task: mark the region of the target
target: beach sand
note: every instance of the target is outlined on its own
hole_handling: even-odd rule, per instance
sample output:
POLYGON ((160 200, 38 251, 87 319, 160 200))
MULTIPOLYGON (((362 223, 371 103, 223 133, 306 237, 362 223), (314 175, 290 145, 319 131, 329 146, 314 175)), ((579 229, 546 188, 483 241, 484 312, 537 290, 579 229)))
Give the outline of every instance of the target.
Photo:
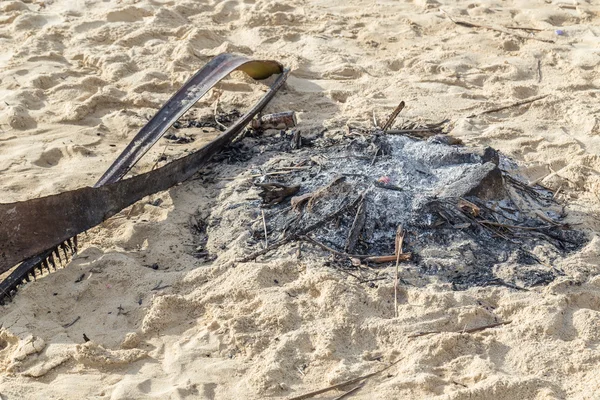
MULTIPOLYGON (((472 146, 490 145, 520 163, 524 177, 553 189, 566 207, 569 222, 589 233, 590 243, 560 262, 565 275, 548 285, 521 292, 501 286, 454 291, 445 283, 400 287, 398 318, 393 315, 394 281, 385 279, 372 287, 323 264, 323 259, 308 253, 299 260, 292 245, 255 262, 235 263, 235 258, 247 253, 244 228, 235 225, 235 214, 225 212, 230 203, 246 199, 233 188, 239 181, 224 180, 213 186, 194 180, 145 199, 80 237, 81 250, 69 266, 22 288, 14 301, 0 308, 0 393, 3 399, 244 399, 287 398, 383 369, 398 359, 398 364, 371 378, 350 399, 596 399, 600 397, 600 239, 595 234, 600 228, 600 105, 600 7, 593 1, 494 0, 477 2, 441 0, 327 1, 323 0, 131 1, 100 0, 10 1, 0 1, 0 201, 5 204, 93 184, 146 121, 198 69, 217 53, 230 52, 279 61, 293 70, 286 86, 267 107, 266 112, 296 111, 301 131, 343 132, 347 126, 373 127, 373 116, 382 122, 402 99, 407 105, 400 118, 430 122, 451 119, 451 135, 472 146), (216 215, 230 216, 217 231, 208 230, 207 248, 219 258, 208 263, 193 256, 201 237, 197 224, 216 215), (543 95, 533 103, 467 119, 472 114, 543 95), (498 27, 506 32, 455 24, 450 18, 498 27), (473 333, 465 331, 499 321, 511 323, 473 333), (443 332, 410 338, 421 331, 443 332), (514 26, 540 30, 507 29, 514 26)), ((200 101, 192 115, 212 115, 216 101, 224 111, 248 107, 261 96, 266 86, 236 72, 200 101)), ((199 136, 215 134, 198 129, 196 142, 182 146, 162 139, 134 170, 149 171, 162 153, 170 160, 207 142, 199 136)), ((333 391, 315 397, 331 400, 343 392, 333 391)), ((223 166, 223 173, 237 174, 233 165, 223 166)))

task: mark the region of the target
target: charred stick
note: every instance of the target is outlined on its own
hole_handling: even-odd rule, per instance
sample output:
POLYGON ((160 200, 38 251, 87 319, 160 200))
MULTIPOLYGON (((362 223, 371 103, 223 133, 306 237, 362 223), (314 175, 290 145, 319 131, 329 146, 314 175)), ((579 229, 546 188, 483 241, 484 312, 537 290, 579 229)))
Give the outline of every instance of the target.
POLYGON ((364 258, 364 261, 367 262, 377 263, 381 264, 382 263, 386 263, 398 261, 409 261, 412 257, 412 253, 402 253, 404 254, 396 255, 373 256, 371 256, 364 258))
POLYGON ((392 126, 398 115, 403 109, 405 106, 405 102, 403 101, 402 100, 389 117, 382 128, 382 131, 387 131, 392 126))
POLYGON ((354 249, 357 243, 361 233, 365 225, 366 219, 366 211, 365 198, 363 194, 360 200, 354 220, 348 236, 347 241, 345 248, 345 252, 352 252, 354 249))

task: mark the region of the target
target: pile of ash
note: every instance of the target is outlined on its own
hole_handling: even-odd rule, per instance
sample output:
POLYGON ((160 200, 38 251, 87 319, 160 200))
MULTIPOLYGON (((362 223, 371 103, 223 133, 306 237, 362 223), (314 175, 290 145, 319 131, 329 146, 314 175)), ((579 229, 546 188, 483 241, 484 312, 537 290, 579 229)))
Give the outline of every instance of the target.
POLYGON ((564 207, 556 202, 551 191, 538 185, 531 186, 519 177, 517 166, 492 148, 477 149, 456 145, 450 136, 438 132, 418 138, 406 136, 403 131, 381 132, 350 132, 333 140, 320 134, 306 135, 297 129, 268 134, 249 134, 221 156, 221 162, 227 160, 226 174, 237 176, 208 215, 204 215, 208 237, 207 247, 216 250, 225 248, 232 235, 247 231, 245 261, 269 257, 276 248, 298 242, 303 243, 302 252, 315 252, 326 257, 328 265, 348 271, 380 270, 384 266, 394 265, 401 250, 402 268, 409 268, 424 278, 434 276, 460 290, 475 286, 502 285, 518 289, 549 283, 563 272, 553 266, 554 261, 584 246, 588 239, 583 232, 574 230, 564 223, 564 207), (400 252, 396 238, 400 226, 404 234, 400 252), (234 226, 225 234, 221 226, 225 221, 234 226))

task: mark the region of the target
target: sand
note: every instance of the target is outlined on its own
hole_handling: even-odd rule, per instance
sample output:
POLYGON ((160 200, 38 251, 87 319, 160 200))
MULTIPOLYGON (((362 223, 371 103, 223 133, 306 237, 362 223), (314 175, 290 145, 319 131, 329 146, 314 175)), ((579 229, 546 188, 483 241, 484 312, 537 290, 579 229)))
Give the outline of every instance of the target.
MULTIPOLYGON (((201 181, 191 181, 132 206, 81 238, 82 250, 69 266, 23 288, 13 302, 0 308, 0 391, 2 399, 242 399, 287 398, 398 364, 371 379, 350 398, 523 399, 595 399, 600 391, 600 240, 595 233, 600 227, 600 123, 598 118, 600 7, 592 1, 517 0, 468 2, 443 0, 381 1, 266 0, 184 1, 49 0, 0 2, 0 181, 2 202, 22 200, 93 184, 142 125, 192 73, 221 51, 277 60, 293 69, 286 88, 268 105, 267 112, 295 110, 303 132, 326 130, 333 137, 351 126, 372 127, 373 114, 381 122, 402 99, 407 102, 402 118, 432 122, 451 119, 451 134, 468 145, 490 145, 520 163, 524 176, 558 191, 573 224, 589 233, 590 243, 561 263, 566 275, 545 286, 525 292, 502 287, 474 288, 457 293, 444 283, 400 287, 398 318, 393 315, 393 281, 385 280, 372 287, 324 265, 323 258, 309 253, 298 259, 293 245, 257 262, 235 263, 235 258, 247 253, 247 232, 236 224, 235 212, 226 213, 239 180, 206 185, 201 181), (542 31, 508 30, 512 33, 456 25, 449 17, 498 27, 521 26, 542 31), (228 216, 231 230, 201 232, 201 222, 217 215, 228 216), (548 96, 529 105, 469 118, 472 114, 540 95, 548 96), (208 249, 219 256, 215 261, 200 260, 192 254, 205 241, 208 249), (470 334, 467 330, 499 321, 511 323, 470 334), (444 332, 410 338, 422 331, 444 332)), ((193 115, 211 115, 217 100, 224 111, 248 107, 266 87, 236 72, 200 102, 193 115)), ((135 170, 148 171, 163 151, 169 160, 205 143, 200 129, 195 142, 185 146, 162 140, 135 170)), ((315 398, 332 399, 343 392, 334 391, 315 398)), ((223 167, 222 173, 239 174, 232 165, 223 167)))

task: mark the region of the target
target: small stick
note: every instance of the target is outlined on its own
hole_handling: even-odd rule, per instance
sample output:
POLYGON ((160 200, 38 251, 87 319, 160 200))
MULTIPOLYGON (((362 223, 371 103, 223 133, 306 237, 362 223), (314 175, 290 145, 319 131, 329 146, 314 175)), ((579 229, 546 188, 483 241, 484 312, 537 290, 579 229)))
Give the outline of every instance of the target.
POLYGON ((326 245, 307 235, 298 238, 310 243, 319 247, 333 254, 343 257, 361 259, 368 259, 370 256, 362 255, 356 255, 338 251, 326 245))
POLYGON ((373 166, 375 163, 378 155, 381 150, 381 147, 378 146, 372 160, 370 165, 373 166))
POLYGON ((515 225, 504 224, 486 220, 480 220, 479 223, 494 226, 510 229, 532 230, 547 229, 551 228, 556 227, 556 224, 549 225, 536 227, 521 226, 515 225))
POLYGON ((517 102, 504 106, 484 111, 480 113, 471 115, 466 118, 472 118, 474 117, 497 112, 507 109, 524 105, 540 100, 549 96, 547 93, 546 95, 544 95, 538 96, 517 102))
POLYGON ((232 181, 238 179, 252 179, 265 176, 284 175, 291 174, 295 172, 294 170, 288 170, 290 171, 272 172, 260 174, 256 174, 248 176, 233 177, 229 177, 219 178, 220 181, 232 181))
POLYGON ((444 10, 440 9, 451 21, 458 25, 471 28, 481 28, 495 31, 508 34, 523 39, 530 39, 548 43, 555 43, 554 40, 539 38, 534 36, 530 36, 518 34, 511 31, 505 28, 500 28, 492 26, 473 23, 468 21, 454 19, 444 10))
POLYGON ((279 167, 278 166, 277 171, 298 170, 304 170, 309 169, 312 167, 310 166, 293 166, 291 167, 279 167))
POLYGON ((438 134, 435 131, 436 128, 417 128, 413 129, 408 129, 390 130, 386 131, 387 134, 398 135, 404 134, 419 133, 431 133, 431 136, 438 134))
POLYGON ((365 225, 366 219, 366 211, 365 200, 364 195, 360 200, 355 217, 348 236, 345 248, 345 252, 352 252, 354 249, 359 238, 360 234, 363 229, 365 225))
POLYGON ((345 398, 351 394, 359 390, 365 385, 366 381, 364 381, 355 387, 349 390, 337 397, 332 400, 341 400, 345 398))
POLYGON ((268 239, 268 235, 265 216, 264 210, 261 210, 262 216, 262 221, 264 230, 265 238, 265 248, 268 248, 269 246, 268 239))
POLYGON ((531 31, 544 31, 543 29, 527 27, 513 26, 508 26, 505 28, 510 29, 520 30, 531 31))
POLYGON ((408 336, 408 338, 414 338, 432 334, 445 333, 474 333, 488 329, 509 324, 513 321, 504 321, 506 322, 501 322, 487 325, 479 327, 466 330, 462 330, 458 332, 454 331, 431 331, 421 332, 408 336))
POLYGON ((214 110, 213 111, 215 123, 219 126, 226 130, 227 130, 227 127, 223 124, 219 122, 217 118, 218 114, 218 109, 220 96, 220 92, 215 102, 214 110))
POLYGON ((160 160, 161 160, 165 153, 169 144, 170 143, 167 143, 162 153, 157 159, 153 166, 152 166, 151 170, 154 170, 157 166, 160 160))
POLYGON ((356 378, 334 385, 308 393, 298 396, 287 399, 288 400, 303 400, 311 398, 317 395, 349 385, 354 383, 359 382, 364 379, 365 380, 371 377, 381 373, 389 369, 393 366, 399 363, 403 359, 401 358, 388 366, 378 371, 364 375, 360 377, 356 378))
POLYGON ((554 201, 562 189, 563 186, 561 185, 557 190, 553 196, 553 199, 554 201))
POLYGON ((387 279, 389 277, 385 276, 384 277, 380 277, 368 279, 361 280, 359 283, 366 283, 378 281, 387 279))
POLYGON ((79 321, 81 317, 79 316, 72 322, 61 326, 64 328, 68 328, 72 326, 78 321, 79 321))
POLYGON ((385 263, 397 261, 398 259, 401 261, 408 261, 412 258, 412 253, 402 253, 404 254, 397 255, 375 256, 371 256, 363 260, 366 262, 381 263, 385 263))
POLYGON ((474 333, 488 329, 504 325, 510 324, 513 321, 503 321, 505 322, 501 322, 488 325, 470 329, 463 331, 466 333, 474 333))
POLYGON ((399 104, 389 117, 382 128, 382 132, 388 130, 392 126, 398 115, 403 109, 405 106, 405 102, 401 101, 399 104))
POLYGON ((398 293, 399 273, 399 269, 400 257, 403 252, 402 249, 404 237, 404 233, 403 229, 400 224, 397 229, 395 242, 396 262, 395 280, 394 289, 394 318, 398 317, 398 293))
POLYGON ((373 110, 372 115, 373 118, 373 122, 375 129, 379 129, 379 127, 378 123, 376 119, 375 110, 373 110))
POLYGON ((541 62, 541 61, 539 58, 537 61, 537 69, 538 79, 538 83, 541 83, 542 79, 541 62))
POLYGON ((167 285, 161 286, 162 282, 162 281, 163 280, 159 281, 157 285, 150 290, 155 291, 156 291, 164 289, 169 287, 172 285, 167 285))

